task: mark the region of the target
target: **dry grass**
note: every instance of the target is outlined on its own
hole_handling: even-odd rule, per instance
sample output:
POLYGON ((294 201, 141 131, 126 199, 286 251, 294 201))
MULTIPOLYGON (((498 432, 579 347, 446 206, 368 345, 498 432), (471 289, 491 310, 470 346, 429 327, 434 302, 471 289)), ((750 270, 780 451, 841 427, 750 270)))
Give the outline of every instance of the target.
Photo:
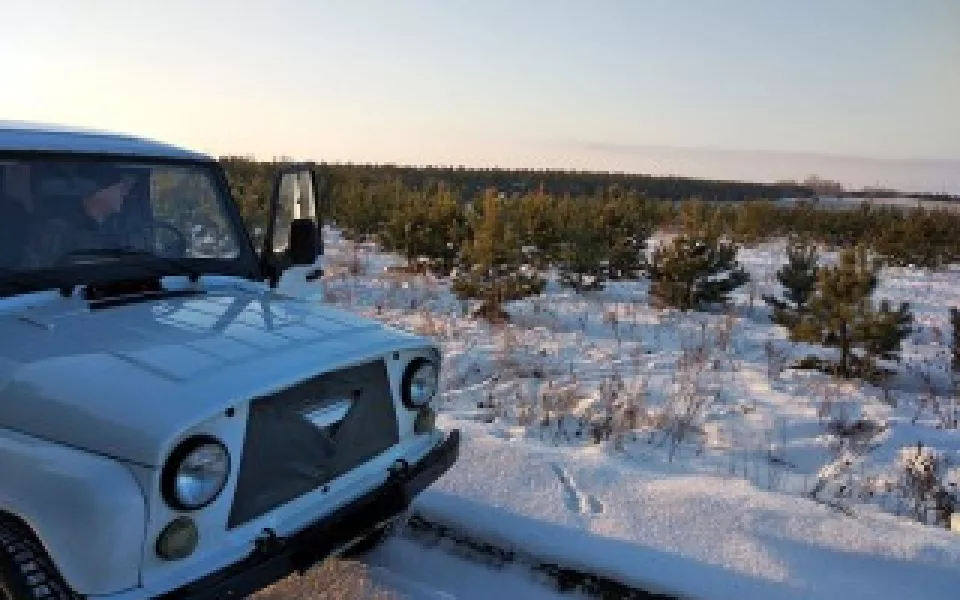
POLYGON ((356 276, 369 274, 371 253, 376 248, 366 244, 358 244, 352 241, 346 240, 342 252, 327 257, 325 266, 328 273, 332 275, 345 275, 356 276))
POLYGON ((448 319, 441 316, 437 316, 425 311, 421 311, 417 313, 418 320, 413 324, 413 332, 419 335, 440 339, 448 339, 451 335, 453 329, 448 319))
POLYGON ((287 578, 249 597, 253 600, 288 600, 299 599, 322 600, 348 600, 358 599, 381 600, 392 600, 400 597, 374 582, 366 565, 356 562, 332 559, 314 568, 301 577, 295 575, 287 578))

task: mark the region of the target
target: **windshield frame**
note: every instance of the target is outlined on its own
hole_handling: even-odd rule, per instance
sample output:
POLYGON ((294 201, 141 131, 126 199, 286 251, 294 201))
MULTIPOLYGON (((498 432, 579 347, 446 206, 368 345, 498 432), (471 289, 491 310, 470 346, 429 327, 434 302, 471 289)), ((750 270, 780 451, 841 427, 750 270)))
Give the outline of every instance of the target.
POLYGON ((74 287, 151 277, 184 276, 188 269, 202 275, 232 276, 261 282, 262 274, 259 256, 234 199, 225 173, 216 159, 181 158, 106 152, 76 152, 29 150, 0 150, 0 160, 61 160, 75 162, 119 162, 161 166, 165 165, 197 168, 207 173, 221 201, 221 207, 237 239, 238 255, 233 258, 182 258, 178 259, 139 257, 135 260, 120 260, 98 264, 76 264, 58 268, 6 272, 0 271, 0 298, 53 289, 69 289, 74 287))

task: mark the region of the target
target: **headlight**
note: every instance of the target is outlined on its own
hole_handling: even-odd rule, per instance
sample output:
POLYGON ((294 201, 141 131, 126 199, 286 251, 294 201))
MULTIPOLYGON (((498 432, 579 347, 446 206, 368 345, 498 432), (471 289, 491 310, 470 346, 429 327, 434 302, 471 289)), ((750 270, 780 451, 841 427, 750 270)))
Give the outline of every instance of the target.
POLYGON ((435 362, 422 358, 417 358, 408 365, 402 380, 402 400, 408 408, 415 410, 429 403, 436 396, 439 386, 439 370, 435 362))
POLYGON ((230 472, 230 461, 227 449, 220 441, 208 436, 199 436, 189 438, 176 447, 168 459, 161 477, 162 492, 165 500, 173 508, 179 510, 197 510, 210 504, 223 490, 230 472))

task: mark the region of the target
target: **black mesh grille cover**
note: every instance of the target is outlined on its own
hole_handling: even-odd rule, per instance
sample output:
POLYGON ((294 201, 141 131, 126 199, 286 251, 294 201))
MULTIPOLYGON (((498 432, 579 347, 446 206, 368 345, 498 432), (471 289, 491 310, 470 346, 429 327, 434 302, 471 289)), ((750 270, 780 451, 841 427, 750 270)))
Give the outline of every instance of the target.
POLYGON ((388 449, 399 441, 398 427, 385 363, 381 360, 319 376, 265 398, 256 399, 251 403, 244 447, 228 527, 233 529, 317 488, 388 449), (319 426, 307 417, 312 414, 334 414, 347 409, 344 417, 331 425, 319 426))

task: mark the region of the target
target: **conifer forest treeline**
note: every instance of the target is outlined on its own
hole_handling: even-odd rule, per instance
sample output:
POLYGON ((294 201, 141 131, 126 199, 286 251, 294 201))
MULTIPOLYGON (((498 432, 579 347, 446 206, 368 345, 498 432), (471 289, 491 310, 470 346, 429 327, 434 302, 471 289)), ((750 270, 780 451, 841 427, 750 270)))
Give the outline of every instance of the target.
MULTIPOLYGON (((323 177, 323 218, 336 224, 350 240, 373 240, 406 258, 411 269, 453 278, 453 290, 461 297, 482 300, 480 311, 488 318, 503 318, 502 302, 540 293, 550 272, 560 284, 579 291, 597 290, 610 280, 649 278, 652 302, 684 310, 706 310, 724 305, 730 293, 750 280, 736 259, 738 247, 788 237, 788 261, 778 274, 783 296, 766 295, 774 320, 788 329, 793 340, 818 343, 838 349, 838 360, 813 366, 846 377, 882 378, 881 360, 895 359, 901 342, 911 332, 910 308, 872 299, 881 265, 914 266, 937 269, 960 261, 960 212, 913 207, 867 206, 851 210, 823 210, 811 202, 777 203, 778 198, 815 198, 820 190, 799 183, 764 184, 598 173, 340 165, 319 165, 323 177), (836 266, 823 267, 817 258, 822 248, 842 251, 836 266), (675 233, 669 241, 647 250, 653 232, 675 233)), ((237 156, 220 159, 248 226, 263 226, 273 173, 282 161, 260 162, 237 156)))

